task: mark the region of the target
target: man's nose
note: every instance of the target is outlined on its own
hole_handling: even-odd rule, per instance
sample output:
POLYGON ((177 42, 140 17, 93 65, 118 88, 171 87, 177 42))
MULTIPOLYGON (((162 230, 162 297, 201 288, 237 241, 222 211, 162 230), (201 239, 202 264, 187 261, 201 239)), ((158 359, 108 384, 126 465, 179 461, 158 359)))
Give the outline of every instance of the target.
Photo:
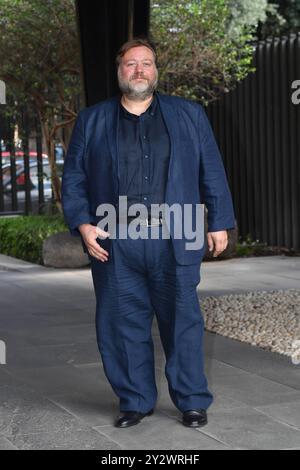
POLYGON ((136 70, 134 71, 139 72, 143 72, 144 68, 142 63, 137 63, 136 66, 136 70))

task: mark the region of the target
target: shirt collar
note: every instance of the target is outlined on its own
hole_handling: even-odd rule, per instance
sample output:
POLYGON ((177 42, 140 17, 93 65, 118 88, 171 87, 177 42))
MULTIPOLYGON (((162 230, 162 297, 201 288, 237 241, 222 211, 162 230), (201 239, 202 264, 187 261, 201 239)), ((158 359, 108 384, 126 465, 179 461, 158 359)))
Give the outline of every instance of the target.
POLYGON ((120 96, 119 103, 120 109, 124 117, 128 118, 129 119, 136 120, 143 119, 154 116, 156 112, 157 108, 157 99, 156 92, 154 91, 152 100, 145 112, 144 112, 139 116, 129 112, 122 104, 121 102, 121 98, 120 96))

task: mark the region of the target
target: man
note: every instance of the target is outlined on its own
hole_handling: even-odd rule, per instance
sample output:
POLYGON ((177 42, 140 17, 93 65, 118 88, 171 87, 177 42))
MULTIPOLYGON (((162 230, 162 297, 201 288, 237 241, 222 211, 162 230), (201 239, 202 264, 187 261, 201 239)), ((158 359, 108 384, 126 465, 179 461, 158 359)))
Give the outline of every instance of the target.
POLYGON ((134 39, 122 45, 116 59, 121 94, 80 111, 74 128, 65 163, 62 184, 62 199, 65 218, 72 234, 81 236, 83 247, 90 259, 97 304, 96 311, 96 324, 97 340, 105 374, 120 401, 120 414, 115 422, 116 427, 128 427, 139 423, 141 419, 153 413, 157 397, 151 324, 155 312, 166 359, 165 372, 172 401, 182 413, 182 424, 191 427, 200 427, 207 423, 207 410, 213 401, 204 372, 202 345, 204 327, 196 290, 200 280, 200 265, 207 245, 216 257, 227 247, 227 229, 233 228, 235 224, 232 202, 221 157, 208 120, 202 106, 190 100, 161 94, 156 91, 158 80, 155 46, 145 39, 134 39), (187 236, 175 237, 175 223, 167 224, 170 238, 162 237, 165 218, 150 215, 155 204, 178 205, 182 209, 186 203, 194 209, 202 203, 208 208, 208 233, 204 244, 196 249, 186 249, 187 236), (121 216, 119 196, 126 196, 130 208, 143 204, 150 211, 147 220, 140 216, 142 237, 138 238, 120 237, 121 228, 127 230, 133 218, 121 216), (116 237, 100 227, 101 213, 96 209, 104 204, 111 204, 117 211, 116 237), (147 235, 156 228, 156 238, 147 235))

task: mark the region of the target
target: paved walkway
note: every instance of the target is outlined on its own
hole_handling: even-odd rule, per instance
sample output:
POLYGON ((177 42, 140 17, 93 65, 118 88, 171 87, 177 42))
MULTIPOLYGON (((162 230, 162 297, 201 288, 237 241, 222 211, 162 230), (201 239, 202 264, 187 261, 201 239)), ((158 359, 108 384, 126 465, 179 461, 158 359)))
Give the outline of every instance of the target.
MULTIPOLYGON (((206 332, 205 341, 206 374, 215 400, 208 413, 209 424, 203 428, 189 430, 180 423, 181 415, 170 400, 164 372, 164 359, 156 322, 152 323, 156 360, 156 374, 159 398, 154 415, 146 418, 138 425, 127 429, 114 428, 113 422, 118 413, 118 401, 106 380, 97 348, 94 325, 95 303, 90 268, 58 270, 34 265, 0 255, 0 339, 6 342, 7 365, 0 365, 0 449, 115 449, 121 451, 125 449, 195 449, 300 449, 300 366, 293 365, 289 358, 206 332)), ((271 257, 240 259, 203 263, 201 270, 202 278, 199 288, 199 295, 218 295, 256 290, 299 288, 300 258, 271 257)))

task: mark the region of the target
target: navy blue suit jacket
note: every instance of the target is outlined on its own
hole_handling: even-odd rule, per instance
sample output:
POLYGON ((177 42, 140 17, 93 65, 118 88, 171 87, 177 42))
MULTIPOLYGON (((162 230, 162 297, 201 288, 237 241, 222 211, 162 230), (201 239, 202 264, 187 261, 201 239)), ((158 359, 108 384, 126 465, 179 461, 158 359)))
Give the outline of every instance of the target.
MULTIPOLYGON (((165 197, 165 203, 171 206, 175 203, 180 204, 205 204, 208 211, 208 231, 212 232, 234 228, 235 220, 232 200, 221 156, 210 124, 203 107, 197 103, 183 98, 156 93, 170 138, 170 159, 165 197)), ((97 206, 103 203, 116 204, 119 195, 118 190, 119 176, 117 138, 118 129, 119 97, 115 96, 80 111, 73 130, 65 161, 62 180, 62 202, 65 220, 72 235, 81 236, 77 226, 84 223, 96 223, 101 219, 96 214, 97 206)), ((172 238, 176 261, 180 264, 192 264, 200 261, 205 251, 205 245, 199 250, 185 250, 185 237, 181 239, 172 238)), ((111 239, 97 241, 109 251, 111 239)), ((85 245, 82 240, 84 251, 87 252, 85 245)), ((172 225, 170 231, 172 237, 172 225)))

